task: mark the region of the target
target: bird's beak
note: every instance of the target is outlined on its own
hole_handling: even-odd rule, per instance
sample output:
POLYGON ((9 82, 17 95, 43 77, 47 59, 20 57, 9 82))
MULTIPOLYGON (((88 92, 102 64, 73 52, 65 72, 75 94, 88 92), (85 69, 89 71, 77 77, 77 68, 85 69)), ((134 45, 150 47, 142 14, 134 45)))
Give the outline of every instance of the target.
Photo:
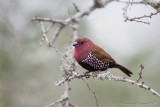
POLYGON ((78 47, 79 45, 76 40, 73 45, 73 46, 78 47))

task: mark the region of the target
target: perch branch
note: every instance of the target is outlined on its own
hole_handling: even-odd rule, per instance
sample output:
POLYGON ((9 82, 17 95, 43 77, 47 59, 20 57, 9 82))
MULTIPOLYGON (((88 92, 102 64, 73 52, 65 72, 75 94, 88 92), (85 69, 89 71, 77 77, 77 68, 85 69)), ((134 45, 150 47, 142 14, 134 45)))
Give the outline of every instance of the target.
MULTIPOLYGON (((96 75, 94 75, 90 73, 86 75, 86 74, 73 73, 75 74, 73 75, 68 77, 61 80, 57 82, 55 82, 56 87, 58 85, 64 84, 63 83, 66 81, 70 81, 76 78, 79 79, 85 77, 85 78, 94 77, 101 80, 107 79, 110 80, 124 82, 129 83, 133 85, 139 86, 139 87, 149 91, 154 95, 158 96, 158 98, 160 98, 160 94, 150 87, 144 84, 144 82, 141 82, 137 81, 139 82, 132 80, 128 79, 124 77, 114 76, 108 71, 108 72, 96 75)), ((142 68, 144 67, 142 67, 140 72, 142 72, 142 68)), ((139 74, 139 75, 143 76, 140 74, 139 74)))

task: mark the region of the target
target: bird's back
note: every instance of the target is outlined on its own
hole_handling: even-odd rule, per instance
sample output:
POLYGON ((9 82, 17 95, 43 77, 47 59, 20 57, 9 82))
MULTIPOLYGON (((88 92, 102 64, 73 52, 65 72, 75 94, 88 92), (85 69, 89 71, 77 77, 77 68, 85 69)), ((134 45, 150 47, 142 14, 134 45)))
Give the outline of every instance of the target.
POLYGON ((115 62, 113 58, 100 47, 98 45, 94 44, 94 47, 91 52, 93 56, 94 56, 98 59, 102 61, 109 62, 115 62))

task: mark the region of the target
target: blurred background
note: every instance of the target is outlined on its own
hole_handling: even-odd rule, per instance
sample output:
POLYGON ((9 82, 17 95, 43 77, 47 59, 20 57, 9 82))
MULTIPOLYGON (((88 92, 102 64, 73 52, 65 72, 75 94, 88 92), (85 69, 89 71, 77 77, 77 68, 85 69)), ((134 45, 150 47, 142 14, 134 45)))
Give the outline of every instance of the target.
MULTIPOLYGON (((68 9, 72 15, 76 12, 72 4, 73 1, 82 11, 92 5, 92 0, 18 0, 1 0, 0 3, 0 107, 43 107, 55 101, 60 98, 64 91, 64 86, 54 86, 54 82, 59 81, 63 73, 60 70, 60 63, 61 65, 60 57, 53 49, 49 48, 45 45, 40 46, 40 41, 42 36, 42 32, 39 23, 30 21, 33 16, 46 17, 60 19, 69 18, 68 9)), ((79 36, 87 37, 106 50, 116 61, 130 69, 135 74, 130 79, 136 80, 140 69, 140 64, 144 64, 143 77, 143 81, 154 89, 160 93, 160 85, 158 85, 160 81, 159 75, 160 65, 160 21, 159 23, 160 16, 159 14, 150 19, 144 20, 150 22, 150 25, 133 22, 124 22, 123 12, 122 8, 124 8, 125 4, 114 2, 102 9, 98 9, 88 16, 83 18, 80 23, 79 36)), ((130 106, 139 106, 145 104, 147 104, 142 106, 159 107, 160 103, 160 99, 149 92, 136 86, 125 83, 110 81, 107 80, 103 81, 91 78, 87 80, 92 88, 96 93, 98 98, 100 107, 121 107, 128 106, 127 104, 131 104, 130 106)), ((80 107, 96 107, 95 99, 86 86, 81 80, 73 80, 71 83, 70 99, 71 103, 80 107)), ((71 38, 72 33, 70 28, 65 28, 57 39, 56 44, 57 48, 63 51, 71 42, 71 38)), ((144 15, 155 11, 151 7, 144 5, 133 5, 129 8, 128 15, 131 17, 144 15)), ((115 69, 108 70, 115 75, 121 76, 125 76, 123 73, 115 69)), ((49 34, 53 34, 58 25, 55 25, 49 34)), ((81 72, 86 72, 79 65, 78 68, 81 72)))

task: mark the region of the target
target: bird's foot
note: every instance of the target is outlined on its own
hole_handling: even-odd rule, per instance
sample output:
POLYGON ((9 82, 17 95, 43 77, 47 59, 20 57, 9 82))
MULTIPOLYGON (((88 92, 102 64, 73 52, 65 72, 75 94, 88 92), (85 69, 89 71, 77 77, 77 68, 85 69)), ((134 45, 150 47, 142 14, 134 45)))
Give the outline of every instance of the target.
POLYGON ((84 75, 86 78, 87 79, 91 76, 88 74, 92 71, 88 71, 84 73, 84 75))

